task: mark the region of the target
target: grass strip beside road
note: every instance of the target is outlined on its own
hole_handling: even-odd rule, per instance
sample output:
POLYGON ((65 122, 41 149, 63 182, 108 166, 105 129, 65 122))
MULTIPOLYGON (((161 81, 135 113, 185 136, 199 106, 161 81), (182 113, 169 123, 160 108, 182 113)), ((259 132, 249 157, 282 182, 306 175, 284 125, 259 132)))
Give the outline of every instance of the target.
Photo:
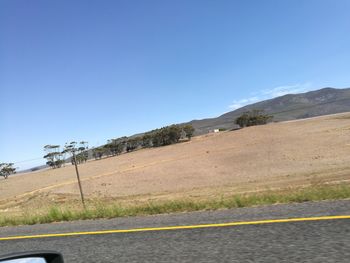
POLYGON ((55 206, 50 208, 46 211, 41 213, 27 212, 20 216, 7 216, 2 215, 0 218, 0 226, 32 225, 36 224, 89 219, 112 218, 120 217, 162 214, 168 213, 226 209, 284 203, 299 203, 309 201, 334 200, 345 199, 350 198, 350 185, 325 185, 323 186, 312 186, 300 189, 291 189, 276 191, 268 191, 261 193, 234 195, 228 197, 214 198, 206 200, 190 200, 190 199, 166 201, 155 201, 136 205, 122 206, 117 203, 111 204, 100 203, 91 205, 85 210, 81 209, 73 209, 62 206, 55 206))
POLYGON ((53 237, 66 237, 88 235, 102 235, 106 234, 127 233, 158 231, 182 230, 191 229, 196 229, 211 228, 250 225, 272 224, 279 223, 304 222, 313 221, 336 220, 346 219, 350 219, 350 215, 340 215, 336 216, 324 216, 318 217, 296 218, 270 219, 265 220, 249 221, 245 221, 222 223, 203 224, 195 225, 183 225, 177 226, 155 227, 146 228, 124 229, 118 229, 95 231, 74 232, 62 233, 57 233, 45 234, 31 235, 0 237, 0 241, 16 240, 25 239, 33 239, 53 237))

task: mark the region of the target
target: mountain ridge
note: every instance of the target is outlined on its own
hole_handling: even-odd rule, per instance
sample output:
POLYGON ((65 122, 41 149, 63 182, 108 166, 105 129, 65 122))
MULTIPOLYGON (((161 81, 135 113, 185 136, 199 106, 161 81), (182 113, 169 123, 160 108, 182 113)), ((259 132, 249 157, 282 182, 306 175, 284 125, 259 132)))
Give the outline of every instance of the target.
POLYGON ((197 135, 206 133, 216 128, 231 129, 237 127, 234 123, 235 119, 245 112, 254 109, 264 110, 266 113, 274 116, 274 121, 283 121, 299 119, 319 116, 344 112, 350 111, 350 88, 338 89, 330 87, 326 87, 321 89, 302 93, 292 94, 288 94, 265 100, 244 106, 235 110, 223 114, 217 117, 198 120, 193 120, 183 124, 191 124, 196 130, 197 135))

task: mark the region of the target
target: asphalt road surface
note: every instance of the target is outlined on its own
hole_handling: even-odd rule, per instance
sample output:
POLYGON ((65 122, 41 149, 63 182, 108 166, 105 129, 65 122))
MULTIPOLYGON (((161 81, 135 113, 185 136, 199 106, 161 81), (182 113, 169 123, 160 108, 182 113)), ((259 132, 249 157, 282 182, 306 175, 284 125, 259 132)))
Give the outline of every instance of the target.
POLYGON ((108 233, 93 235, 54 236, 28 239, 1 240, 5 237, 35 235, 51 233, 62 233, 124 229, 149 228, 172 226, 189 226, 205 224, 254 221, 293 218, 310 218, 343 215, 350 215, 350 200, 337 201, 315 202, 300 204, 267 206, 254 208, 246 208, 208 212, 185 213, 168 215, 100 220, 15 227, 0 228, 0 255, 13 252, 45 249, 60 251, 63 255, 66 262, 350 262, 350 219, 315 220, 309 221, 302 219, 297 222, 272 222, 265 224, 255 224, 170 230, 145 231, 121 233, 108 233))

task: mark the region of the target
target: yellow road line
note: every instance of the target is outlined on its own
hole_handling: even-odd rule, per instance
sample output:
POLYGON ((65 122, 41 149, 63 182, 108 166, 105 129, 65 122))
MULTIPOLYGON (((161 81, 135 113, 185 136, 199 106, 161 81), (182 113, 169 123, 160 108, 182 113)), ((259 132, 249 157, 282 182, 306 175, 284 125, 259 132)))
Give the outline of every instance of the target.
POLYGON ((188 225, 177 226, 155 227, 147 228, 125 229, 104 230, 98 231, 75 232, 63 233, 57 233, 45 234, 31 235, 0 237, 0 241, 11 240, 28 239, 32 239, 54 237, 68 237, 72 236, 93 235, 98 235, 118 233, 131 233, 136 232, 159 231, 173 230, 194 229, 208 228, 225 227, 234 226, 267 224, 280 223, 296 222, 315 221, 331 220, 346 219, 350 219, 350 215, 341 215, 337 216, 323 216, 319 217, 297 218, 274 219, 268 220, 248 221, 238 222, 218 223, 210 224, 188 225))

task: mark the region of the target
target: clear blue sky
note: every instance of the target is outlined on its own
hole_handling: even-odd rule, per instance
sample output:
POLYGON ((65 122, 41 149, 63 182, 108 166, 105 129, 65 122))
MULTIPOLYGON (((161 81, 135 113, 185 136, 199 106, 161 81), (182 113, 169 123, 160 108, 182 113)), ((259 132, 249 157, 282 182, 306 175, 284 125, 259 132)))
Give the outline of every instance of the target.
MULTIPOLYGON (((350 1, 333 0, 239 1, 230 0, 138 1, 110 1, 98 0, 94 1, 0 0, 0 162, 18 162, 43 156, 43 146, 47 144, 61 144, 73 140, 87 140, 91 146, 102 144, 108 139, 145 131, 170 124, 219 115, 247 103, 285 93, 316 89, 328 86, 342 88, 350 86, 350 1)), ((42 162, 38 161, 15 164, 23 168, 42 162)))

